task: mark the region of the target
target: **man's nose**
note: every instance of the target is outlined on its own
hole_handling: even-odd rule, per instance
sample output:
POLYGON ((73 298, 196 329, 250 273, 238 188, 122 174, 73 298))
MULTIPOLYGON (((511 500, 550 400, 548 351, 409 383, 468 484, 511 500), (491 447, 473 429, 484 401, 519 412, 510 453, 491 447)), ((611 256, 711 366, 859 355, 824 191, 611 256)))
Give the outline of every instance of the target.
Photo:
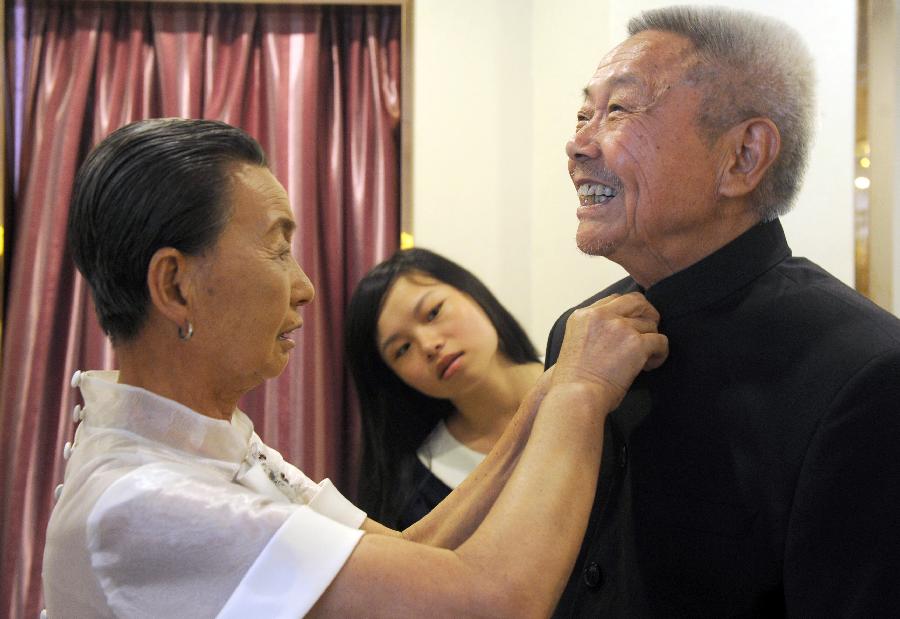
POLYGON ((568 158, 574 161, 581 161, 596 158, 600 156, 600 150, 595 132, 591 128, 590 123, 577 131, 566 144, 565 150, 568 158))

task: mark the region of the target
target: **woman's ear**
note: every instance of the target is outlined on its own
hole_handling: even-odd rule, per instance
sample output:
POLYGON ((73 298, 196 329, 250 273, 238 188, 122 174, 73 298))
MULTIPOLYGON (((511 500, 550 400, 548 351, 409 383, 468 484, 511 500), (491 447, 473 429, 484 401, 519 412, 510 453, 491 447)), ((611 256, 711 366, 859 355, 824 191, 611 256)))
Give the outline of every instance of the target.
POLYGON ((147 273, 147 282, 152 304, 160 314, 180 328, 189 321, 188 295, 186 289, 188 282, 188 262, 186 256, 178 250, 171 247, 166 247, 158 249, 151 258, 147 273))
POLYGON ((731 198, 739 198, 750 194, 757 186, 780 152, 780 134, 775 124, 768 118, 759 117, 749 119, 731 128, 724 136, 727 150, 719 184, 719 195, 731 198))

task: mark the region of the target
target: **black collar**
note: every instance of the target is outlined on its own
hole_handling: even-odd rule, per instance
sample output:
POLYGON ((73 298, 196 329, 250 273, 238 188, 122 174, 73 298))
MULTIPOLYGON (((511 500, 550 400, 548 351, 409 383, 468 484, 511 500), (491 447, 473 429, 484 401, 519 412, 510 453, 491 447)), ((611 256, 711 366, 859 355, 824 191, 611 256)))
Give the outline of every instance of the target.
POLYGON ((791 256, 780 221, 776 219, 770 222, 761 223, 753 227, 720 249, 687 268, 659 281, 643 293, 665 319, 670 320, 708 306, 724 298, 747 284, 782 261, 791 256))

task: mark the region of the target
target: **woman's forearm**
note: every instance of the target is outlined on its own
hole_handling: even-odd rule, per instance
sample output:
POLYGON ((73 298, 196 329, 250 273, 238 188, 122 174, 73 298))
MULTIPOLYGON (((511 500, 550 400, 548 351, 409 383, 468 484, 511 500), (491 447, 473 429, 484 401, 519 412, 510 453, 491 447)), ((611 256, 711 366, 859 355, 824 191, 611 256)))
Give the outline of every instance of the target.
MULTIPOLYGON (((310 615, 314 616, 347 616, 363 611, 371 617, 433 617, 484 616, 545 617, 552 611, 574 562, 590 510, 600 462, 605 414, 613 405, 607 399, 577 385, 552 390, 545 397, 526 444, 507 483, 469 538, 453 550, 405 542, 394 535, 365 535, 333 585, 310 615)), ((469 529, 469 525, 462 522, 457 530, 469 529)))
POLYGON ((537 412, 549 382, 549 372, 542 377, 523 400, 516 413, 495 445, 479 466, 430 513, 418 522, 403 531, 402 536, 408 540, 439 547, 453 549, 463 543, 481 523, 510 477, 529 436, 537 412))
POLYGON ((485 582, 491 582, 490 574, 502 573, 519 599, 504 601, 522 610, 528 610, 540 615, 549 614, 561 594, 577 554, 588 521, 600 465, 605 418, 618 401, 617 395, 607 395, 580 385, 568 385, 550 391, 544 399, 527 444, 512 475, 479 528, 456 551, 462 561, 485 568, 485 582))

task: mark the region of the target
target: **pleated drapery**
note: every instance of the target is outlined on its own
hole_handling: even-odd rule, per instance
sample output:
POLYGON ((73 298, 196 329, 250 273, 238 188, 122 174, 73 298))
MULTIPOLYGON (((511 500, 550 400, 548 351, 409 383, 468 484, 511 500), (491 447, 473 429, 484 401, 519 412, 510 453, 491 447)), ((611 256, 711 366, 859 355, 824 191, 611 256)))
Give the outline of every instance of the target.
POLYGON ((215 118, 242 127, 258 139, 269 156, 272 170, 287 190, 299 228, 293 245, 298 261, 316 285, 317 299, 304 310, 304 328, 292 359, 282 376, 249 393, 241 402, 263 439, 316 479, 330 475, 340 487, 350 469, 357 419, 349 411, 348 386, 341 360, 343 312, 351 290, 365 271, 396 248, 399 236, 400 15, 397 7, 322 7, 318 6, 22 2, 7 2, 8 145, 7 176, 12 182, 7 208, 9 273, 0 403, 0 464, 3 468, 0 607, 9 617, 36 616, 41 607, 40 568, 45 529, 64 466, 63 445, 73 437, 72 409, 79 401, 67 382, 75 369, 115 367, 113 352, 97 323, 87 287, 75 270, 65 246, 65 224, 74 174, 90 148, 114 129, 136 119, 164 116, 215 118))

